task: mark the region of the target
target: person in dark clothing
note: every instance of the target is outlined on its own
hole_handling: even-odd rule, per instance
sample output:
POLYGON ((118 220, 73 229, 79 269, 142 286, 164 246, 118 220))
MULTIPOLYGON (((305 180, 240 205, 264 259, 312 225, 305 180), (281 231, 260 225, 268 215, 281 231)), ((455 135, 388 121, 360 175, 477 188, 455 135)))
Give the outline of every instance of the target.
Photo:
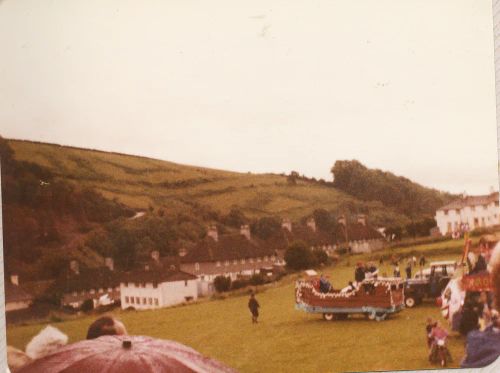
POLYGON ((459 328, 459 332, 466 337, 470 331, 479 329, 479 318, 480 306, 477 300, 477 295, 473 293, 468 293, 464 302, 463 310, 459 328))
POLYGON ((260 306, 258 302, 255 298, 255 295, 252 293, 249 300, 248 304, 248 308, 249 308, 252 315, 252 323, 258 323, 259 311, 260 306))
POLYGON ((329 281, 322 275, 320 276, 319 285, 319 289, 321 293, 328 293, 331 289, 332 287, 329 281))
POLYGON ((474 266, 474 267, 470 272, 470 274, 478 273, 483 271, 487 270, 487 264, 485 258, 482 254, 479 254, 478 257, 477 261, 474 266))
POLYGON ((358 263, 356 268, 355 271, 354 278, 355 276, 355 281, 359 283, 360 282, 362 282, 365 278, 365 269, 363 263, 358 263))
POLYGON ((405 269, 407 279, 411 279, 412 275, 412 270, 411 263, 410 260, 407 264, 407 265, 405 269))
POLYGON ((420 267, 424 267, 426 263, 426 260, 424 255, 421 255, 419 262, 420 267))

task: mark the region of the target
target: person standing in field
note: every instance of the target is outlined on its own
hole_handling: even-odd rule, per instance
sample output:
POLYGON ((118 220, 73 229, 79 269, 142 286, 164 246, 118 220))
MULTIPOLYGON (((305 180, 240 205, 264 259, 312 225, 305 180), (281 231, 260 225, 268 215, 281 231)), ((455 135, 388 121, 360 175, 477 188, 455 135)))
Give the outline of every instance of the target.
POLYGON ((419 262, 419 264, 421 268, 425 266, 426 262, 425 256, 423 255, 421 255, 419 262))
POLYGON ((260 306, 258 302, 255 298, 255 296, 253 292, 250 296, 250 298, 248 304, 248 308, 249 308, 252 315, 252 323, 258 323, 259 311, 260 306))
POLYGON ((412 265, 410 260, 408 260, 405 270, 407 279, 411 279, 412 275, 412 265))

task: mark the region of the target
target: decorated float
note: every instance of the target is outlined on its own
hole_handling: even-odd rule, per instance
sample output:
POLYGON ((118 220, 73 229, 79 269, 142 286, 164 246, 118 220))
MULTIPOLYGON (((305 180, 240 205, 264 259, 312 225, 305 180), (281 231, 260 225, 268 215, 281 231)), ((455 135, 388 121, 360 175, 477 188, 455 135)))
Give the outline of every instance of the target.
POLYGON ((330 321, 336 319, 345 319, 352 314, 362 314, 371 319, 379 321, 383 320, 390 314, 398 312, 404 308, 404 281, 399 278, 380 278, 376 279, 365 280, 347 291, 343 290, 336 290, 332 289, 327 292, 321 292, 318 285, 318 281, 314 279, 302 280, 298 280, 295 287, 296 309, 306 311, 304 312, 322 314, 324 319, 330 321))
POLYGON ((492 277, 488 263, 495 245, 499 242, 500 238, 494 235, 488 235, 481 238, 478 246, 472 249, 472 243, 466 234, 463 256, 458 269, 440 296, 437 300, 439 305, 441 305, 441 311, 444 318, 448 320, 453 330, 458 330, 465 299, 468 294, 480 293, 484 292, 489 294, 493 289, 493 284, 492 277), (479 256, 484 257, 484 268, 478 268, 479 256))

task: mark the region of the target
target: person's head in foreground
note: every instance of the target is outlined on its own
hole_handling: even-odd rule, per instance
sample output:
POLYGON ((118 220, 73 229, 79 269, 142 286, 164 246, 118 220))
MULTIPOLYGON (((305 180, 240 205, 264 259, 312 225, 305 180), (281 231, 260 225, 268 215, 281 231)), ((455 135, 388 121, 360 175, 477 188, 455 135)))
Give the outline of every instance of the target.
POLYGON ((94 321, 90 326, 88 330, 86 339, 94 339, 106 335, 126 335, 127 333, 126 329, 123 323, 116 319, 112 317, 108 316, 104 316, 94 321))
MULTIPOLYGON (((472 330, 467 336, 466 355, 461 364, 461 368, 477 368, 486 366, 492 363, 498 359, 500 355, 500 326, 497 317, 493 316, 491 324, 484 331, 472 330)), ((492 310, 493 315, 497 315, 500 308, 500 243, 496 243, 490 262, 493 287, 493 306, 494 310, 492 310)))

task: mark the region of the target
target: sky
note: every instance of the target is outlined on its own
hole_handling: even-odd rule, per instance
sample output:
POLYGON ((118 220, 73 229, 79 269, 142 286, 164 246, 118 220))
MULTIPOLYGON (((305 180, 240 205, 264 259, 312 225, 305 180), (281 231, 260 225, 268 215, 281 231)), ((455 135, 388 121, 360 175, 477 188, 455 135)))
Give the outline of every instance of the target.
POLYGON ((482 194, 498 188, 497 133, 496 129, 492 13, 490 0, 318 0, 314 1, 264 0, 243 1, 225 0, 157 0, 132 1, 0 0, 0 135, 9 138, 25 139, 141 155, 182 163, 243 172, 297 172, 331 181, 330 169, 336 160, 356 159, 367 166, 394 172, 424 185, 455 193, 482 194))

